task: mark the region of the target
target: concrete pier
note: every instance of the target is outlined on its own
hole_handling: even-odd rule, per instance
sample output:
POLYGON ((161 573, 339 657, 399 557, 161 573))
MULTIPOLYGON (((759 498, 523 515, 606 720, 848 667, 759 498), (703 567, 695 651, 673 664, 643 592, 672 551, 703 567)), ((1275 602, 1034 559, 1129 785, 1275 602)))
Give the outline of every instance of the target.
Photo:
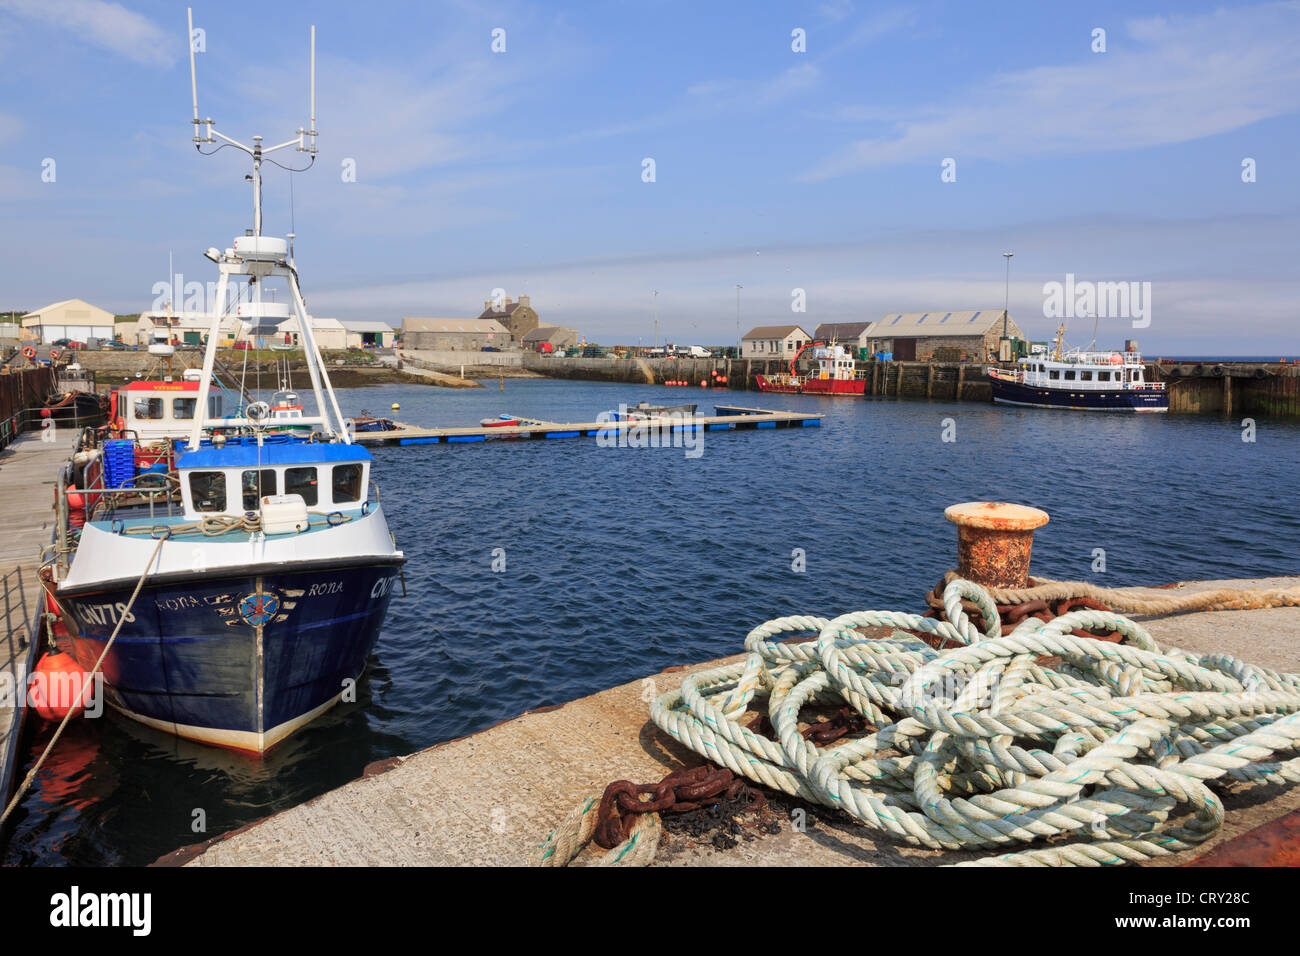
MULTIPOLYGON (((547 710, 531 712, 477 734, 373 765, 361 779, 225 836, 167 855, 159 863, 210 866, 237 865, 518 865, 526 863, 534 846, 588 794, 600 792, 612 780, 656 781, 669 771, 699 764, 702 760, 660 732, 647 718, 648 699, 679 685, 685 674, 741 659, 737 657, 674 669, 547 710)), ((988 854, 915 849, 886 839, 840 813, 810 808, 806 832, 793 832, 788 825, 724 851, 675 835, 662 844, 654 865, 939 865, 988 854)), ((1202 652, 1221 651, 1282 672, 1300 671, 1300 607, 1267 610, 1193 613, 1154 619, 1140 618, 1160 645, 1202 652)), ((1300 808, 1300 789, 1249 789, 1233 783, 1222 799, 1228 815, 1221 831, 1204 845, 1150 865, 1177 865, 1200 856, 1227 840, 1300 808)), ((1295 587, 1300 577, 1261 580, 1201 582, 1180 585, 1168 594, 1218 587, 1295 587)))

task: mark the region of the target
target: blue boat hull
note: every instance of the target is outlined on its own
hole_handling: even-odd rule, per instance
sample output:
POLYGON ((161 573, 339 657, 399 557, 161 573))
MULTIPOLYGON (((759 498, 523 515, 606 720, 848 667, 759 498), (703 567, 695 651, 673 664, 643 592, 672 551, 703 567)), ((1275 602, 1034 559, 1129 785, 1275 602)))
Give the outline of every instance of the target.
POLYGON ((990 378, 994 402, 1034 407, 1133 412, 1168 412, 1168 392, 1163 389, 1102 389, 1071 391, 1067 389, 1050 389, 990 378))
MULTIPOLYGON (((113 707, 142 722, 196 740, 255 753, 264 752, 347 694, 373 649, 399 576, 401 560, 372 559, 348 564, 241 569, 241 574, 190 574, 151 578, 142 589, 103 665, 106 700, 113 707)), ((75 658, 88 671, 97 661, 131 597, 135 582, 56 592, 75 658)))

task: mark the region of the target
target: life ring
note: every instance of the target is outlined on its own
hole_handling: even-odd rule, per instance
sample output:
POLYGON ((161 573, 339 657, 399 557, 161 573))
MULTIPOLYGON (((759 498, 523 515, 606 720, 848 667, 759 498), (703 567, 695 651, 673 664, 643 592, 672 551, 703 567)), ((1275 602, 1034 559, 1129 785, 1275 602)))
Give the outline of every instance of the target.
POLYGON ((51 360, 57 360, 60 355, 60 351, 56 348, 52 348, 49 352, 49 356, 51 360))
POLYGON ((21 350, 24 357, 30 360, 35 358, 36 354, 35 348, 31 346, 27 346, 21 350))

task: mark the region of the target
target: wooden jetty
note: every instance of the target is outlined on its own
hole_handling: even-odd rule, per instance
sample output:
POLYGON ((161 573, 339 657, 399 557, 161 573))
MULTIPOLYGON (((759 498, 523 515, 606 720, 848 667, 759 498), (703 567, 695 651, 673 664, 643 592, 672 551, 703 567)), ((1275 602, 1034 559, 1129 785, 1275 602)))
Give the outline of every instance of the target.
POLYGON ((715 405, 715 415, 672 416, 661 419, 646 419, 568 423, 523 419, 520 425, 425 428, 399 422, 396 430, 356 433, 353 440, 368 444, 421 444, 478 442, 493 438, 561 438, 613 436, 631 430, 715 431, 820 426, 823 415, 770 410, 731 405, 715 405))
POLYGON ((0 494, 6 505, 0 516, 0 578, 3 582, 4 639, 0 644, 0 794, 7 800, 13 788, 23 719, 27 675, 38 646, 37 635, 41 593, 37 577, 41 547, 51 544, 55 520, 54 501, 58 467, 68 458, 79 429, 67 428, 22 434, 0 453, 0 494))

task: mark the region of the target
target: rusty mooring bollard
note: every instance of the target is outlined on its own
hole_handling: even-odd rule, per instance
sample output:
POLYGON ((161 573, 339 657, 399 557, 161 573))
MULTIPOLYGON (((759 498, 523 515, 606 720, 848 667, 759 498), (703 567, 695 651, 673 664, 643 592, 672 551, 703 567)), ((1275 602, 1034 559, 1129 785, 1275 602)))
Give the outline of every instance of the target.
POLYGON ((1034 530, 1051 520, 1046 512, 1031 507, 1001 502, 968 502, 949 506, 944 513, 946 518, 958 526, 958 574, 982 586, 1000 588, 1026 588, 1029 582, 1029 570, 1034 530))

